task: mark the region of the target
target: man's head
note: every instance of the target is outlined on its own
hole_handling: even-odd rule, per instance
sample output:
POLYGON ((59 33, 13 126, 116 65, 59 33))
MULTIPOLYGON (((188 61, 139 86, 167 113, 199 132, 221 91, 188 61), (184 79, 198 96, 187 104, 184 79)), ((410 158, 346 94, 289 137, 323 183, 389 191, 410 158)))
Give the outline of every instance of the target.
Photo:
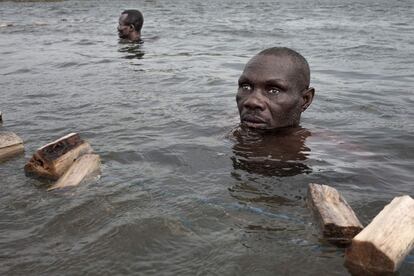
POLYGON ((309 66, 305 58, 295 51, 288 48, 280 47, 275 47, 264 50, 252 58, 246 65, 243 72, 238 81, 239 85, 238 92, 236 98, 242 124, 248 127, 257 129, 270 130, 286 127, 298 126, 300 122, 301 113, 307 109, 313 100, 314 93, 314 89, 309 87, 310 81, 310 71, 309 66))
POLYGON ((137 10, 126 10, 121 13, 121 14, 119 18, 118 33, 119 37, 123 39, 127 39, 133 41, 139 41, 141 36, 141 31, 143 24, 144 21, 143 16, 141 12, 137 10))

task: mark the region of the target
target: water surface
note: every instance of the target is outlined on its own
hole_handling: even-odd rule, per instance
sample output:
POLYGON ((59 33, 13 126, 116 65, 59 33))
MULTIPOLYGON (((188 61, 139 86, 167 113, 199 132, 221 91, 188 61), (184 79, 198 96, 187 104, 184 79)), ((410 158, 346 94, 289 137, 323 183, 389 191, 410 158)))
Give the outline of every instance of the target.
MULTIPOLYGON (((25 140, 25 155, 0 164, 0 273, 6 275, 34 274, 49 275, 63 274, 218 275, 348 275, 343 263, 344 251, 324 242, 305 203, 307 185, 311 182, 327 184, 339 189, 365 225, 395 196, 405 194, 413 196, 414 126, 413 97, 414 79, 414 11, 412 1, 278 1, 129 1, 0 2, 0 109, 4 115, 3 130, 14 131, 25 140), (226 138, 239 121, 235 99, 238 78, 245 63, 260 50, 274 46, 292 47, 308 58, 312 72, 312 85, 316 90, 315 103, 303 114, 302 125, 307 132, 296 140, 292 149, 285 148, 283 140, 261 142, 254 147, 245 141, 226 138), (37 148, 70 132, 79 132, 101 156, 104 165, 101 178, 72 189, 56 192, 46 192, 46 182, 24 177, 23 166, 37 148), (145 43, 141 45, 118 44, 116 29, 119 13, 125 8, 139 8, 145 16, 143 32, 145 43), (261 150, 270 144, 277 144, 269 157, 261 150)), ((414 274, 414 255, 410 255, 401 266, 400 275, 414 274)))

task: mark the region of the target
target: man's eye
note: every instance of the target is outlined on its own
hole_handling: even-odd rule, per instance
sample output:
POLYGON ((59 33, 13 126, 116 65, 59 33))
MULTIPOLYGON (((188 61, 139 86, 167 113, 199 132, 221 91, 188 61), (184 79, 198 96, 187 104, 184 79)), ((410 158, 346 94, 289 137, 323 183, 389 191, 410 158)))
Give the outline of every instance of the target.
POLYGON ((240 85, 240 88, 244 90, 248 91, 252 90, 252 87, 248 84, 244 84, 240 85))
POLYGON ((269 94, 275 95, 280 93, 280 89, 273 87, 274 88, 270 88, 268 91, 269 94))

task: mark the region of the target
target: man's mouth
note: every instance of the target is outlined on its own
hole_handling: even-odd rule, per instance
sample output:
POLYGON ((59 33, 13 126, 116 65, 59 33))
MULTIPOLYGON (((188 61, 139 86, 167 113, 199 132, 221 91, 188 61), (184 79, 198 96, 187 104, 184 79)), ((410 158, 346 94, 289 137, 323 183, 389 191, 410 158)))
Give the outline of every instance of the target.
POLYGON ((261 118, 254 115, 247 114, 243 116, 242 115, 241 123, 246 126, 252 128, 258 128, 263 129, 267 127, 267 125, 266 121, 261 118))

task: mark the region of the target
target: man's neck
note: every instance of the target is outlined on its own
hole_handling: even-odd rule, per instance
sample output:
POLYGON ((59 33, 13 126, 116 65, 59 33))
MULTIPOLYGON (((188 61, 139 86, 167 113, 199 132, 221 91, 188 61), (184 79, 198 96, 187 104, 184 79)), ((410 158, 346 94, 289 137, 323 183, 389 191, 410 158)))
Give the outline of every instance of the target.
POLYGON ((137 31, 130 33, 129 38, 130 41, 136 42, 140 41, 140 36, 141 38, 140 32, 135 32, 137 31))

